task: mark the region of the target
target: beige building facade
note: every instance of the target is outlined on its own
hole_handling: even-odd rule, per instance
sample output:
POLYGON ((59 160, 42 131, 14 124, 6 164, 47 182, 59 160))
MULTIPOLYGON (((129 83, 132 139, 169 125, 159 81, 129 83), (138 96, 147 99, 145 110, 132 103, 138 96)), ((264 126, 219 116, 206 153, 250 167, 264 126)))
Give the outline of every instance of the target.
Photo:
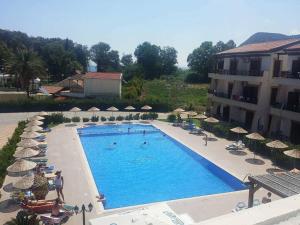
POLYGON ((208 110, 214 115, 226 121, 236 122, 253 131, 257 131, 275 137, 279 137, 290 140, 295 143, 300 143, 300 133, 300 39, 285 40, 246 45, 233 49, 222 52, 217 54, 217 67, 215 72, 209 74, 211 81, 209 92, 209 103, 208 110))

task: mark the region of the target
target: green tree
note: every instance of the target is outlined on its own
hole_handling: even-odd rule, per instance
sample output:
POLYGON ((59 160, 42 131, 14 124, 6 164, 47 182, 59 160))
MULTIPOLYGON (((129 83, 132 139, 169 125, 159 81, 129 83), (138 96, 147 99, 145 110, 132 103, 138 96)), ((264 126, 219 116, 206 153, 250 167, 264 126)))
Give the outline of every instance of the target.
POLYGON ((16 218, 14 218, 4 224, 5 225, 37 225, 41 224, 39 219, 38 219, 36 214, 32 215, 27 213, 28 212, 23 211, 19 211, 17 214, 16 218))
POLYGON ((30 91, 30 83, 34 78, 39 77, 43 77, 45 74, 45 70, 43 64, 41 60, 36 54, 36 53, 30 50, 25 49, 21 49, 17 51, 17 52, 13 57, 12 56, 8 62, 7 61, 6 67, 9 73, 15 74, 17 77, 17 81, 21 88, 27 92, 27 96, 29 97, 30 91))
POLYGON ((121 61, 120 61, 123 67, 125 67, 125 68, 132 65, 133 63, 133 58, 131 54, 126 54, 121 57, 121 61))
POLYGON ((90 54, 91 60, 95 62, 97 66, 97 71, 99 72, 112 71, 118 71, 119 69, 119 58, 118 51, 112 50, 111 51, 111 47, 106 43, 100 42, 99 43, 92 46, 90 50, 90 54))
POLYGON ((176 66, 177 62, 177 52, 175 48, 171 47, 163 47, 160 52, 161 64, 161 73, 165 75, 169 75, 175 72, 177 68, 176 66))
POLYGON ((159 46, 153 45, 149 42, 145 42, 141 44, 136 47, 134 54, 137 59, 137 64, 142 68, 145 80, 146 79, 152 79, 156 78, 160 76, 161 65, 160 48, 159 46))
POLYGON ((4 71, 4 67, 7 60, 11 57, 12 53, 9 48, 7 48, 6 44, 0 41, 0 72, 3 72, 4 71))

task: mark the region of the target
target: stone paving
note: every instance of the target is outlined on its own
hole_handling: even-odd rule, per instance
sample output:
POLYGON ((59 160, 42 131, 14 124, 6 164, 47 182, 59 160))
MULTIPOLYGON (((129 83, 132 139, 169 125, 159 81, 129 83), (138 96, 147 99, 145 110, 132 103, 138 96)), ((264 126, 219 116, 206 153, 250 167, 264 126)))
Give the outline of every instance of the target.
MULTIPOLYGON (((83 203, 87 204, 91 202, 94 206, 92 213, 87 213, 87 219, 97 217, 104 214, 109 214, 121 211, 125 209, 110 210, 104 211, 101 205, 97 203, 95 197, 98 193, 87 162, 78 136, 74 127, 67 127, 64 125, 59 125, 52 130, 47 136, 49 165, 54 165, 56 169, 62 170, 65 181, 64 193, 66 202, 72 205, 80 205, 83 203)), ((259 157, 265 163, 262 165, 255 165, 244 161, 254 156, 249 150, 244 150, 242 154, 238 154, 225 150, 225 145, 230 144, 227 140, 218 138, 214 141, 209 141, 206 147, 204 143, 203 136, 199 136, 190 134, 185 130, 172 126, 168 123, 158 121, 154 121, 153 124, 166 133, 192 149, 238 178, 242 180, 248 175, 264 174, 268 168, 272 167, 270 160, 259 157)), ((228 213, 233 209, 238 202, 242 201, 247 202, 248 191, 239 191, 230 193, 191 198, 179 200, 169 201, 168 204, 177 214, 187 214, 196 222, 228 213)), ((7 219, 15 215, 16 211, 5 212, 5 203, 7 196, 0 200, 0 223, 3 224, 4 219, 7 219)), ((82 223, 81 215, 71 217, 67 224, 74 225, 78 225, 82 223)), ((266 191, 261 190, 256 193, 255 198, 261 198, 266 195, 266 191)), ((46 198, 53 198, 57 195, 53 190, 46 198)), ((7 177, 5 184, 6 185, 12 182, 12 178, 7 177)), ((277 196, 273 196, 274 200, 279 198, 277 196)), ((6 191, 0 190, 3 194, 6 191)))

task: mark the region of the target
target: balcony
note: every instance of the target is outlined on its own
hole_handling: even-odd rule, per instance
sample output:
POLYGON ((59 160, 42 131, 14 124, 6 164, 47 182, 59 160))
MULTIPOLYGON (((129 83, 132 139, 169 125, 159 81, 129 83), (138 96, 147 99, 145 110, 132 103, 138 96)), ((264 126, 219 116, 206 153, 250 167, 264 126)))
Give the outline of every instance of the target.
POLYGON ((271 114, 280 117, 286 118, 295 121, 299 121, 300 123, 300 107, 287 107, 285 104, 275 103, 271 105, 271 114))
POLYGON ((257 107, 257 98, 251 97, 250 96, 248 97, 237 95, 232 95, 231 98, 228 94, 221 92, 217 92, 214 90, 209 89, 208 91, 210 99, 211 97, 212 101, 214 101, 225 104, 234 106, 239 107, 245 108, 249 110, 255 111, 257 107))
POLYGON ((231 71, 231 72, 228 70, 218 70, 214 72, 216 73, 209 73, 209 77, 213 79, 219 79, 231 81, 244 81, 255 82, 259 84, 262 80, 262 77, 266 71, 255 71, 257 72, 251 71, 231 71))
POLYGON ((280 73, 276 75, 273 76, 272 83, 274 85, 280 85, 295 86, 299 86, 300 84, 300 72, 296 73, 292 73, 291 71, 280 71, 280 73))

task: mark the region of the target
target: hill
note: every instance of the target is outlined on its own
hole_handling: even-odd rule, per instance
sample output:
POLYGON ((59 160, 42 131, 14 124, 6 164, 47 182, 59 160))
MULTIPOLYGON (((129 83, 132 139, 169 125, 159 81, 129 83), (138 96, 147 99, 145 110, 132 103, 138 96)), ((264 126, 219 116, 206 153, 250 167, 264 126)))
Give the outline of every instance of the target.
POLYGON ((288 35, 277 33, 259 32, 257 33, 256 33, 251 36, 245 41, 240 45, 243 46, 241 45, 251 44, 264 42, 271 41, 282 40, 296 38, 300 38, 300 34, 298 35, 288 35))

